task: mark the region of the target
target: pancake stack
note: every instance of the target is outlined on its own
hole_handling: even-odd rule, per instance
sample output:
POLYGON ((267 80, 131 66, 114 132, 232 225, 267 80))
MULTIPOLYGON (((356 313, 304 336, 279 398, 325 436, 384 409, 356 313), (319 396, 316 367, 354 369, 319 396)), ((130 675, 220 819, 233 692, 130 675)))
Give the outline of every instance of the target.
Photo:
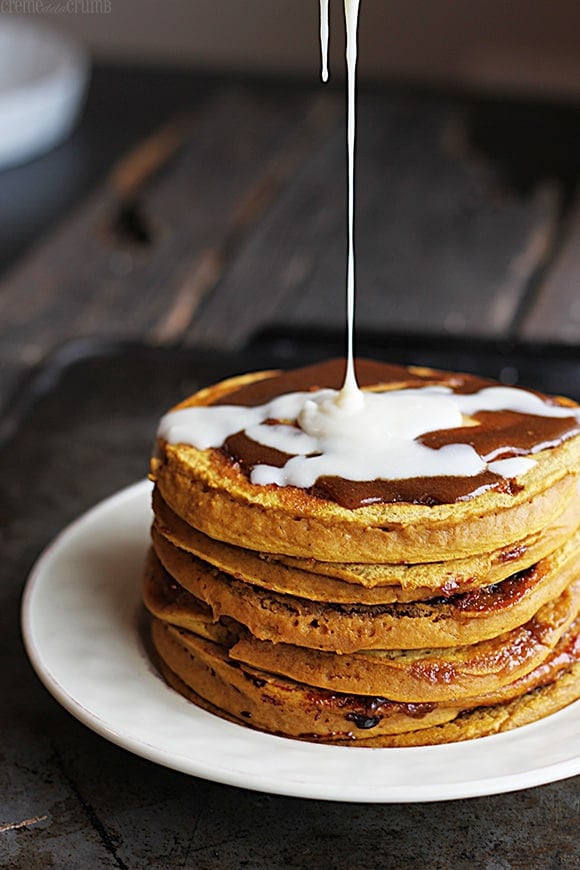
MULTIPOLYGON (((317 742, 376 747, 439 744, 492 734, 540 719, 580 698, 580 419, 578 406, 569 400, 541 398, 551 407, 565 409, 555 416, 510 410, 483 410, 465 418, 461 427, 426 433, 420 440, 435 451, 449 444, 469 444, 486 458, 532 457, 534 466, 509 478, 487 469, 472 477, 448 476, 362 481, 322 477, 310 488, 251 483, 250 474, 259 465, 282 467, 290 456, 256 442, 242 429, 218 447, 199 447, 160 435, 150 471, 154 482, 152 544, 144 575, 144 602, 152 616, 151 631, 159 668, 169 684, 202 708, 230 720, 278 735, 317 742)), ((263 372, 225 381, 189 397, 178 409, 208 406, 254 407, 294 390, 340 389, 344 364, 333 362, 285 373, 263 372)), ((475 376, 360 362, 357 375, 362 389, 377 392, 435 387, 465 396, 498 385, 475 376)), ((294 421, 267 420, 272 425, 294 421)))

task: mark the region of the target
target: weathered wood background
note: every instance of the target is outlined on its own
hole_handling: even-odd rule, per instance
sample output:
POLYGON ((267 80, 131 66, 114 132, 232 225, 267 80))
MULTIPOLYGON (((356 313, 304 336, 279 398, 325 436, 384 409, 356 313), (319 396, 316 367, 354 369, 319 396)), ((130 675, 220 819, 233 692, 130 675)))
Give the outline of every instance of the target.
MULTIPOLYGON (((265 324, 342 326, 344 322, 345 224, 344 97, 339 89, 211 83, 183 88, 177 101, 173 78, 146 80, 157 126, 131 145, 76 207, 45 229, 0 278, 0 400, 7 395, 28 366, 41 362, 52 349, 80 335, 237 348, 265 324)), ((580 264, 580 207, 576 203, 580 125, 573 107, 507 106, 483 101, 385 93, 361 92, 357 158, 357 322, 363 328, 576 342, 580 337, 580 295, 576 292, 580 264)), ((91 116, 91 143, 99 128, 93 114, 124 126, 113 84, 91 116)), ((0 177, 0 214, 8 228, 18 192, 0 177)), ((58 168, 65 189, 75 160, 58 168)))

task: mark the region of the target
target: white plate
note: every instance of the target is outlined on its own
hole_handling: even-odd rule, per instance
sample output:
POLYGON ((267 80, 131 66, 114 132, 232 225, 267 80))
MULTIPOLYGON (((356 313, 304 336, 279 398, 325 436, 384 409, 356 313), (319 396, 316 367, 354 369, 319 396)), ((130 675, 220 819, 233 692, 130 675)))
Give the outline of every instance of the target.
POLYGON ((143 481, 100 504, 67 528, 42 555, 29 578, 23 604, 23 629, 28 654, 41 680, 58 701, 89 728, 117 744, 152 761, 183 772, 227 784, 285 795, 332 800, 370 802, 409 802, 441 800, 492 794, 543 784, 580 773, 580 703, 575 704, 549 718, 508 733, 452 745, 396 749, 371 749, 314 745, 263 734, 221 720, 195 707, 164 684, 148 661, 139 632, 140 576, 148 541, 150 485, 143 481))
POLYGON ((70 132, 78 116, 85 96, 89 71, 89 60, 86 51, 71 37, 30 19, 0 14, 0 169, 24 162, 45 152, 63 140, 70 132))

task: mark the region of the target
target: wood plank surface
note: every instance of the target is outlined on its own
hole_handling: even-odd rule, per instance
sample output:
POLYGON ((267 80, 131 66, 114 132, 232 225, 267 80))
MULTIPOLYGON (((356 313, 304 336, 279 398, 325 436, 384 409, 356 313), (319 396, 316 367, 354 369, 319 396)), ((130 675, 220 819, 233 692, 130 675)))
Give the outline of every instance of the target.
POLYGON ((550 267, 539 283, 533 302, 521 325, 521 335, 526 339, 540 341, 550 341, 575 344, 580 342, 580 200, 572 210, 563 230, 563 240, 550 267))
POLYGON ((107 184, 0 281, 0 363, 30 365, 39 362, 51 349, 72 338, 90 336, 175 340, 190 321, 201 297, 215 281, 228 250, 259 217, 309 145, 333 122, 332 100, 322 107, 304 90, 284 95, 227 87, 219 91, 194 119, 180 118, 161 129, 113 170, 107 184))
MULTIPOLYGON (((208 98, 191 113, 176 115, 139 143, 110 172, 102 186, 0 279, 0 401, 13 391, 21 375, 63 343, 78 337, 135 339, 163 343, 183 342, 209 347, 237 348, 263 327, 273 325, 345 327, 346 196, 343 93, 339 88, 220 83, 208 88, 208 98)), ((380 331, 470 335, 491 338, 515 335, 574 341, 577 314, 571 294, 576 268, 572 241, 563 247, 552 278, 551 269, 563 237, 562 206, 578 172, 561 160, 561 146, 575 121, 567 115, 548 140, 533 133, 544 126, 542 113, 507 114, 500 106, 365 90, 360 95, 357 165, 357 326, 380 331), (531 144, 522 163, 522 137, 531 144)))
MULTIPOLYGON (((502 188, 492 165, 452 147, 453 134, 461 120, 449 107, 419 100, 402 102, 378 96, 362 96, 358 118, 356 243, 357 255, 357 325, 380 330, 467 334, 494 337, 508 334, 530 279, 547 256, 557 228, 558 191, 545 185, 522 197, 502 188)), ((222 280, 200 310, 187 336, 192 343, 242 345, 254 329, 272 322, 280 324, 343 326, 345 319, 345 157, 344 130, 341 126, 312 154, 232 260, 222 280)))
POLYGON ((103 180, 111 167, 120 157, 176 113, 202 105, 211 95, 217 82, 192 71, 102 62, 96 61, 92 65, 87 100, 79 122, 68 138, 57 147, 29 162, 3 169, 0 173, 0 270, 4 271, 35 244, 41 236, 53 230, 62 217, 80 205, 103 180))

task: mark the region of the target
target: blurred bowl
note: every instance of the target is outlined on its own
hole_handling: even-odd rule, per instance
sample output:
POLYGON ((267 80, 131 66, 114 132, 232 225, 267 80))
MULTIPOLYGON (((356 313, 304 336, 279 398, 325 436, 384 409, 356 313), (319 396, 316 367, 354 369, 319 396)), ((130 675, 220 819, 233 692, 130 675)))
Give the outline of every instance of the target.
POLYGON ((83 103, 88 81, 90 65, 87 52, 72 39, 47 27, 23 19, 0 16, 0 169, 25 162, 49 150, 63 140, 69 134, 77 119, 83 103))

